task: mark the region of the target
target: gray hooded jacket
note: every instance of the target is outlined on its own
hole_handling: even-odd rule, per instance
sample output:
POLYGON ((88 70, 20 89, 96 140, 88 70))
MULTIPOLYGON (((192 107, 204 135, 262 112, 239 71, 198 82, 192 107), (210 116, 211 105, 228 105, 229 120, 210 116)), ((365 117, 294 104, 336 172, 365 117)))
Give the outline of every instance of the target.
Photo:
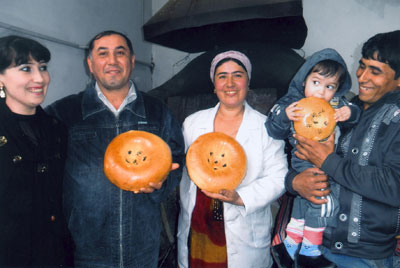
POLYGON ((352 104, 343 97, 351 89, 351 79, 345 63, 342 57, 333 49, 327 48, 315 53, 307 59, 290 82, 287 94, 277 101, 271 110, 265 124, 269 135, 276 139, 288 139, 292 146, 292 159, 291 157, 292 166, 296 171, 300 172, 312 166, 312 164, 306 161, 301 160, 295 156, 294 152, 295 150, 295 140, 293 137, 294 130, 292 126, 292 122, 287 116, 285 110, 287 106, 305 97, 304 83, 310 70, 319 62, 326 60, 334 60, 341 64, 345 70, 345 79, 336 92, 334 96, 335 99, 339 104, 333 108, 339 108, 346 105, 350 107, 351 111, 351 116, 347 121, 340 124, 340 126, 345 126, 357 123, 360 117, 361 109, 357 106, 352 104))

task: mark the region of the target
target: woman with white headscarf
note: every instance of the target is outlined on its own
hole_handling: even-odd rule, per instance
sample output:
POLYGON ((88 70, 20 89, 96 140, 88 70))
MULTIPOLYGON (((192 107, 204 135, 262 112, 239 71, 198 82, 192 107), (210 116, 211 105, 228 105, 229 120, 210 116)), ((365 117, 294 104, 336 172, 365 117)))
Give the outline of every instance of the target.
POLYGON ((189 267, 252 267, 259 268, 272 266, 272 260, 270 254, 270 230, 273 222, 270 205, 275 200, 284 192, 284 177, 287 171, 287 160, 284 151, 284 142, 275 140, 268 135, 264 126, 266 117, 249 106, 245 99, 249 88, 252 66, 247 56, 237 51, 227 51, 217 55, 212 61, 210 71, 210 77, 214 85, 214 91, 220 102, 213 108, 196 112, 185 119, 183 126, 186 150, 200 135, 211 132, 222 132, 234 138, 244 149, 247 160, 247 172, 240 185, 234 190, 222 190, 218 193, 213 193, 201 190, 193 183, 185 168, 180 187, 180 201, 181 209, 179 217, 178 236, 178 262, 180 268, 189 267))

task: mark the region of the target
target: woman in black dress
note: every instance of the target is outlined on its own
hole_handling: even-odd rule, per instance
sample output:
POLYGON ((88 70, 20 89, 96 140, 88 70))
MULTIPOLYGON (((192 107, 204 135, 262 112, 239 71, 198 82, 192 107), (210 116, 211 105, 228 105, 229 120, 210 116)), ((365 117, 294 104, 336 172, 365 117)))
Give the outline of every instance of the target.
POLYGON ((50 80, 47 65, 50 59, 50 54, 49 50, 36 41, 18 36, 7 36, 0 38, 0 267, 50 267, 71 266, 71 244, 62 211, 62 181, 66 140, 65 131, 62 125, 54 118, 46 114, 40 106, 45 98, 50 80))

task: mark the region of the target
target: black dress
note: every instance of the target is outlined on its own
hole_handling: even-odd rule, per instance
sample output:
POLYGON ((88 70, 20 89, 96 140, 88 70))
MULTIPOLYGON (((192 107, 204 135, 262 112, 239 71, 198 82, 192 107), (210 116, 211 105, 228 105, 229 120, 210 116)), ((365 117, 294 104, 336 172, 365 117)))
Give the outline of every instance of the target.
POLYGON ((62 210, 62 179, 63 175, 66 143, 66 131, 60 122, 46 114, 41 107, 38 107, 35 115, 28 116, 15 114, 6 106, 4 99, 0 99, 0 267, 49 267, 72 266, 72 244, 62 210))

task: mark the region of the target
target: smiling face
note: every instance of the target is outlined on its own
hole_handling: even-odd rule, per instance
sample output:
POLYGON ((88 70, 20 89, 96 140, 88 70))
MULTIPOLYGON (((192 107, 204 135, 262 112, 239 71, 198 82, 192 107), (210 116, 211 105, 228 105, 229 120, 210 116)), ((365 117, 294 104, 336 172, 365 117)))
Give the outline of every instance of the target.
POLYGON ((19 114, 30 115, 35 113, 36 107, 44 101, 50 81, 50 77, 47 68, 47 63, 42 62, 38 62, 30 58, 28 63, 17 66, 12 66, 8 68, 2 73, 0 73, 0 85, 4 86, 6 97, 6 103, 10 110, 19 114))
POLYGON ((395 90, 400 88, 400 77, 395 80, 395 72, 388 64, 375 60, 362 58, 359 62, 359 66, 356 73, 358 79, 359 87, 359 99, 364 102, 364 109, 368 109, 371 105, 379 100, 383 96, 387 93, 395 90))
POLYGON ((339 79, 337 75, 332 76, 330 77, 326 77, 322 75, 317 72, 311 72, 308 76, 305 82, 305 97, 311 97, 311 96, 323 99, 329 102, 335 94, 339 86, 339 79))
POLYGON ((233 108, 243 105, 245 99, 247 94, 249 81, 247 73, 244 68, 239 65, 233 61, 227 61, 218 67, 215 72, 214 81, 214 85, 217 96, 222 106, 233 108))
POLYGON ((141 166, 148 163, 148 158, 147 154, 143 149, 140 143, 137 142, 133 143, 132 141, 132 143, 125 146, 124 150, 120 150, 121 156, 125 161, 127 165, 133 168, 139 165, 141 166))
POLYGON ((93 48, 91 54, 87 59, 88 66, 90 71, 94 76, 101 90, 106 90, 110 91, 112 90, 129 89, 129 79, 134 67, 135 56, 131 54, 128 46, 125 40, 122 36, 115 34, 112 35, 104 36, 94 42, 93 48))

